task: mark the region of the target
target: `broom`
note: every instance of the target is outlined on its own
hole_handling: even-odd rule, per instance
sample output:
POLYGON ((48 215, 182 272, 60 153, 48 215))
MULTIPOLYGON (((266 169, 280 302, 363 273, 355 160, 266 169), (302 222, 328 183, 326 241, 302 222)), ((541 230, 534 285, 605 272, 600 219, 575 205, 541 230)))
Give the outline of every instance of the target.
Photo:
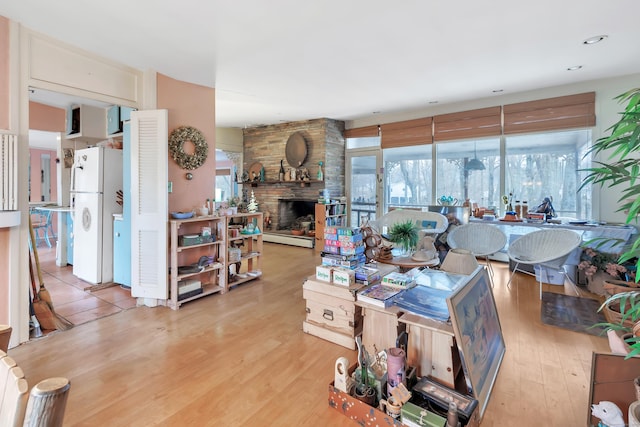
POLYGON ((30 252, 29 257, 29 268, 32 291, 33 291, 33 300, 32 305, 35 316, 40 326, 45 329, 52 330, 58 329, 57 328, 54 315, 47 304, 39 298, 34 277, 32 261, 30 252))
MULTIPOLYGON (((48 307, 53 316, 53 321, 55 325, 54 329, 63 330, 67 330, 73 327, 72 323, 55 313, 51 296, 48 290, 45 288, 42 276, 39 260, 37 249, 35 242, 35 236, 30 217, 29 218, 31 245, 36 265, 36 269, 40 286, 38 293, 37 291, 38 300, 44 302, 48 307)), ((31 267, 31 260, 30 262, 30 269, 31 267)), ((34 288, 35 286, 35 280, 34 282, 34 288)))

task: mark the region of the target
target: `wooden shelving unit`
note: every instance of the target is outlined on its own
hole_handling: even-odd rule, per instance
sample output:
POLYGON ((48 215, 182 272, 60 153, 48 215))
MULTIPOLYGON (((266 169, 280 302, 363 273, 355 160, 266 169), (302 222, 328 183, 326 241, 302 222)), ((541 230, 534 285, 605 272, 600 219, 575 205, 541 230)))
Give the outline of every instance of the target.
MULTIPOLYGON (((227 247, 239 247, 241 252, 241 257, 239 262, 240 266, 236 271, 233 281, 228 281, 226 289, 261 277, 261 261, 263 250, 263 215, 260 211, 255 213, 242 213, 225 216, 226 220, 226 231, 227 247), (246 226, 251 223, 260 230, 258 233, 244 234, 240 231, 246 230, 246 226)), ((227 248, 227 260, 225 271, 228 275, 230 265, 235 263, 231 261, 227 248)))
POLYGON ((218 217, 208 216, 187 219, 170 221, 170 293, 168 301, 168 307, 176 310, 184 303, 215 293, 226 291, 226 252, 226 217, 218 217), (197 295, 179 300, 178 283, 183 280, 198 276, 202 282, 203 292, 197 295), (212 236, 216 237, 212 242, 183 246, 179 244, 181 236, 192 234, 201 234, 202 227, 210 227, 212 236), (195 264, 203 256, 213 257, 213 263, 198 272, 179 274, 178 267, 195 264))
POLYGON ((266 185, 289 184, 298 184, 302 187, 310 186, 310 184, 317 183, 324 183, 324 180, 310 180, 306 181, 302 180, 289 181, 283 180, 284 181, 276 180, 268 180, 264 181, 240 181, 236 184, 242 184, 249 185, 253 187, 257 187, 261 185, 266 185))
POLYGON ((314 249, 321 251, 324 247, 324 237, 325 227, 332 226, 347 227, 347 204, 339 202, 322 204, 318 203, 315 206, 315 233, 315 242, 314 249))

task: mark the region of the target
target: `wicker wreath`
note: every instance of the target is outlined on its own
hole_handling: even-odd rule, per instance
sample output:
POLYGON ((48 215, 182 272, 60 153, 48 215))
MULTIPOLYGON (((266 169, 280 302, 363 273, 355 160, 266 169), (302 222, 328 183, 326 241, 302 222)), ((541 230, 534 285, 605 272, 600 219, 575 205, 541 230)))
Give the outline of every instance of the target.
POLYGON ((182 126, 172 131, 169 140, 169 150, 172 157, 181 168, 187 170, 192 170, 202 166, 206 159, 208 154, 208 145, 203 135, 198 129, 188 126, 182 126), (185 141, 191 141, 195 147, 195 152, 190 155, 184 152, 183 145, 185 141))

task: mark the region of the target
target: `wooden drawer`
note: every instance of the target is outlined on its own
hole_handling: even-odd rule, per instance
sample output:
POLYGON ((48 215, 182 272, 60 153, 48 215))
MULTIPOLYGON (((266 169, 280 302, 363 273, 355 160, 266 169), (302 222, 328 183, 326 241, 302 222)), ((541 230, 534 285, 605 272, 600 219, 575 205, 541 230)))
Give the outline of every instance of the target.
POLYGON ((361 308, 355 305, 355 290, 345 287, 309 279, 303 284, 303 296, 306 301, 306 319, 303 323, 303 331, 351 349, 355 349, 355 336, 362 332, 362 319, 361 308))
POLYGON ((307 290, 303 290, 303 295, 306 300, 306 320, 316 324, 350 336, 354 337, 355 331, 361 331, 362 325, 362 319, 361 308, 355 306, 354 302, 342 300, 312 291, 307 290))

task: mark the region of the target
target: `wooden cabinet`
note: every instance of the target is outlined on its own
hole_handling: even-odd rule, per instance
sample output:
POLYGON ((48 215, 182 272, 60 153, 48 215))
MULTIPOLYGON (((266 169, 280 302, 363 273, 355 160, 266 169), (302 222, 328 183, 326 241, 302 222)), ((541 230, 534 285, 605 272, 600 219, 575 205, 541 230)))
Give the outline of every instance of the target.
POLYGON ((263 215, 260 211, 255 213, 243 213, 231 215, 223 217, 226 223, 227 254, 226 261, 226 273, 229 279, 226 289, 257 278, 261 276, 261 260, 263 248, 263 215), (235 270, 234 274, 230 274, 230 266, 235 263, 235 270))
POLYGON ((226 217, 219 217, 208 216, 188 219, 170 221, 170 291, 167 303, 170 308, 177 309, 186 302, 208 295, 226 290, 226 275, 225 271, 226 261, 226 217), (179 293, 179 283, 189 279, 201 281, 202 293, 181 299, 179 293), (203 269, 193 272, 189 271, 185 272, 179 271, 179 267, 196 266, 202 257, 210 257, 210 260, 203 269), (201 236, 204 228, 210 229, 212 241, 199 242, 197 238, 191 236, 201 236))
POLYGON ((103 140, 106 139, 106 124, 107 116, 104 108, 87 105, 73 105, 68 109, 67 128, 67 139, 77 139, 91 141, 103 140))
POLYGON ((335 203, 321 204, 319 203, 315 205, 315 244, 314 246, 316 250, 323 250, 324 246, 324 234, 326 226, 334 226, 347 227, 347 207, 346 203, 335 203))

